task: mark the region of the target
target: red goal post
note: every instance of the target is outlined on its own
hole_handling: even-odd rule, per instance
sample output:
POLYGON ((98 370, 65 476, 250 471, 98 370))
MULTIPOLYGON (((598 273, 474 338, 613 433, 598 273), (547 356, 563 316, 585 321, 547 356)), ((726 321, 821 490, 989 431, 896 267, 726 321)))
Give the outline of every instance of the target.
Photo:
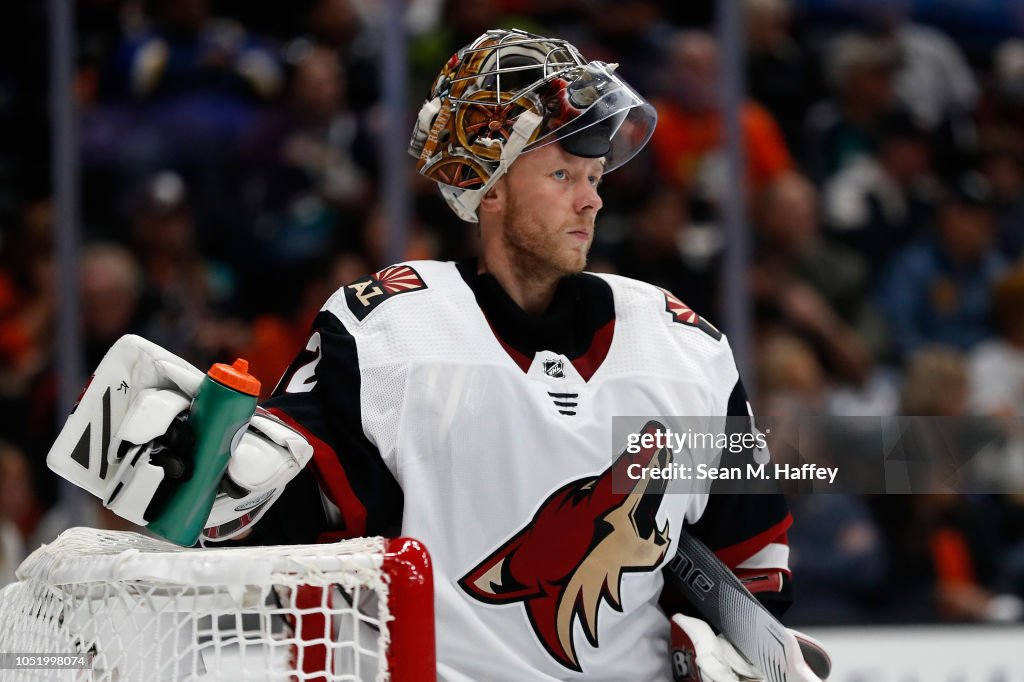
POLYGON ((55 669, 10 669, 3 671, 3 680, 281 680, 388 680, 414 682, 436 679, 432 574, 429 553, 413 539, 360 538, 322 545, 188 549, 135 533, 73 528, 31 554, 18 569, 18 581, 0 590, 0 652, 50 655, 85 654, 89 673, 55 669))

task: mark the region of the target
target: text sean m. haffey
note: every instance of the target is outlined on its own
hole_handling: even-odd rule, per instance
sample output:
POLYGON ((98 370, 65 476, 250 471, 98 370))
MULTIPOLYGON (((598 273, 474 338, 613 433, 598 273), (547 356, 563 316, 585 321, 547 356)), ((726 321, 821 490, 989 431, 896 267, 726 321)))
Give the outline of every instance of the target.
POLYGON ((648 479, 657 480, 740 480, 744 479, 757 480, 826 480, 833 484, 838 474, 838 467, 825 467, 812 463, 793 465, 777 463, 771 466, 767 463, 749 463, 744 467, 735 466, 721 467, 703 463, 692 466, 676 463, 671 463, 663 467, 647 468, 639 464, 631 464, 627 469, 627 476, 634 480, 648 479))

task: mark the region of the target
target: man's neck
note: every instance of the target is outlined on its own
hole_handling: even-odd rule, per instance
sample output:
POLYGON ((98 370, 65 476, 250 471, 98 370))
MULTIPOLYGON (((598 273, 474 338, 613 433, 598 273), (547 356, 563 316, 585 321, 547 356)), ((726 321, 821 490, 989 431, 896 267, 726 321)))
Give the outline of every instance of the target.
POLYGON ((549 308, 562 275, 534 263, 518 262, 503 253, 504 257, 487 257, 482 255, 479 261, 478 273, 486 272, 494 276, 508 295, 523 311, 533 315, 541 315, 549 308))
POLYGON ((478 259, 457 263, 459 274, 472 291, 491 329, 506 349, 513 349, 512 357, 518 363, 534 358, 536 353, 544 350, 564 355, 571 361, 593 351, 595 360, 594 369, 601 363, 595 359, 604 356, 610 343, 615 315, 614 299, 609 285, 602 278, 591 276, 573 276, 559 280, 553 299, 542 315, 527 313, 512 299, 492 273, 481 271, 478 259))

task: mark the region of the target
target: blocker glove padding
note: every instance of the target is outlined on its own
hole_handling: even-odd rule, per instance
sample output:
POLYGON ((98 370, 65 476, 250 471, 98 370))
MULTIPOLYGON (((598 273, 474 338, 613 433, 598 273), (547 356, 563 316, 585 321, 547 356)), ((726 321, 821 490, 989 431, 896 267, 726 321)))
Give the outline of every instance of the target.
MULTIPOLYGON (((138 449, 129 445, 128 451, 134 451, 133 457, 143 458, 148 456, 150 463, 163 469, 164 476, 148 505, 144 513, 144 519, 148 522, 156 518, 170 500, 176 490, 177 484, 189 480, 193 471, 195 443, 195 436, 188 422, 189 414, 187 410, 180 413, 172 420, 166 432, 138 449)), ((114 503, 113 498, 107 502, 114 503)))
MULTIPOLYGON (((175 485, 191 476, 194 439, 188 424, 187 412, 205 374, 158 345, 130 334, 119 339, 105 355, 51 449, 46 461, 52 470, 103 500, 103 504, 119 515, 139 525, 146 525, 175 491, 175 485)), ((259 410, 232 450, 231 459, 203 536, 211 540, 228 540, 259 519, 311 457, 313 449, 301 435, 272 416, 259 410)))
MULTIPOLYGON (((677 614, 671 618, 671 660, 673 679, 677 682, 765 682, 766 676, 754 666, 722 635, 716 635, 709 624, 699 619, 677 614)), ((785 672, 787 682, 821 682, 828 677, 831 667, 830 658, 821 643, 808 636, 793 630, 788 630, 799 642, 803 660, 793 661, 785 672)))

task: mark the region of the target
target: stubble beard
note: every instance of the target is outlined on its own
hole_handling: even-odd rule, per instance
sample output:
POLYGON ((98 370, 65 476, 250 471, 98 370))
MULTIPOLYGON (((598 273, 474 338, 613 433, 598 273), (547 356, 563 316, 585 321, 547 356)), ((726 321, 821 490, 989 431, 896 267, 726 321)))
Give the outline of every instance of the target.
POLYGON ((563 235, 549 233, 523 210, 516 198, 512 196, 503 218, 502 234, 508 251, 510 264, 526 279, 539 282, 548 281, 554 282, 563 277, 581 272, 586 267, 587 251, 580 254, 568 251, 559 242, 563 235))

